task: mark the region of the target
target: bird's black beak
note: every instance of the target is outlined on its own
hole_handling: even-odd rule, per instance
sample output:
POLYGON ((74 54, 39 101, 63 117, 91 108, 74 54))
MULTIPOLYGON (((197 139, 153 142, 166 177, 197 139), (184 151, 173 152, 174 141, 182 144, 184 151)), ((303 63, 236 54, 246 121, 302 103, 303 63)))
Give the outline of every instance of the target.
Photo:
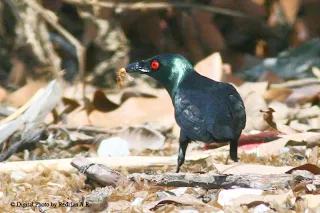
POLYGON ((132 63, 126 66, 125 69, 127 73, 131 73, 138 72, 142 74, 145 74, 150 72, 151 71, 144 66, 142 65, 145 63, 139 62, 134 62, 136 63, 132 63))

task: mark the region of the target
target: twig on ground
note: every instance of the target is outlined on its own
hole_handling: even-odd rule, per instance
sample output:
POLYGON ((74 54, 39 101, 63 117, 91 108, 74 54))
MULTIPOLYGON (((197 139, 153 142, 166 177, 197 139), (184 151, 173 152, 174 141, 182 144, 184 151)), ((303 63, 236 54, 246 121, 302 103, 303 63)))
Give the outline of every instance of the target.
POLYGON ((314 175, 309 172, 305 171, 297 171, 292 174, 274 174, 268 175, 254 174, 228 175, 206 174, 198 174, 176 173, 167 173, 155 175, 143 174, 136 173, 129 176, 129 180, 146 180, 158 186, 185 187, 200 187, 206 189, 211 189, 228 188, 235 187, 252 188, 265 190, 274 188, 279 187, 287 188, 298 182, 303 182, 312 184, 316 186, 317 188, 320 187, 320 175, 314 175))
POLYGON ((99 164, 93 163, 84 157, 79 155, 80 156, 76 156, 71 162, 71 165, 78 169, 81 173, 84 173, 90 179, 95 181, 104 186, 111 186, 115 187, 121 184, 126 181, 127 178, 117 171, 110 168, 102 164, 99 164))
POLYGON ((84 133, 93 134, 104 134, 109 135, 118 131, 123 130, 121 129, 111 129, 99 127, 93 126, 75 126, 61 125, 57 125, 53 124, 48 127, 49 130, 54 130, 65 129, 69 131, 86 132, 84 133))
POLYGON ((41 140, 44 140, 48 137, 48 133, 44 124, 30 124, 22 131, 15 134, 21 134, 21 140, 20 140, 9 146, 8 150, 7 151, 0 154, 0 162, 1 162, 7 159, 13 154, 17 152, 22 149, 29 148, 36 144, 37 143, 41 140))
POLYGON ((293 88, 305 86, 310 86, 312 84, 320 84, 320 79, 312 78, 306 78, 304 79, 292 80, 282 83, 272 84, 271 83, 270 88, 293 88))

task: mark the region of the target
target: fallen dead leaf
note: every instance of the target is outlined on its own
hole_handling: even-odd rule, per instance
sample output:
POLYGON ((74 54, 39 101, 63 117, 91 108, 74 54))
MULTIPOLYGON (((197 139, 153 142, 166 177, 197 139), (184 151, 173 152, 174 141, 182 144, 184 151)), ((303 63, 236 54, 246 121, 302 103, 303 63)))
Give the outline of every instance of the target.
POLYGON ((266 91, 268 86, 268 82, 254 82, 256 83, 250 82, 245 82, 245 83, 241 85, 238 89, 238 91, 243 99, 246 99, 247 96, 253 93, 256 93, 262 97, 263 95, 266 91))
POLYGON ((293 197, 294 196, 291 190, 287 192, 282 194, 264 195, 243 195, 236 198, 232 200, 232 203, 237 206, 244 205, 246 205, 255 201, 259 201, 271 204, 272 205, 273 203, 280 204, 280 205, 285 203, 289 199, 293 197))
POLYGON ((311 85, 298 88, 294 88, 292 89, 292 93, 289 95, 285 101, 285 103, 289 106, 294 106, 297 104, 303 104, 307 102, 311 102, 320 99, 320 85, 314 84, 315 85, 311 85))
POLYGON ((258 81, 265 82, 269 82, 270 84, 273 83, 280 83, 284 82, 284 81, 280 76, 273 72, 269 71, 264 71, 259 78, 258 81))
POLYGON ((263 95, 263 98, 268 101, 276 100, 277 101, 284 101, 292 94, 292 90, 288 88, 270 88, 270 89, 266 91, 263 95))
POLYGON ((286 166, 278 167, 265 165, 247 164, 236 164, 231 165, 219 164, 214 164, 214 165, 220 173, 225 174, 246 174, 250 173, 255 174, 282 174, 289 170, 290 169, 294 168, 290 166, 286 166))
POLYGON ((280 0, 280 5, 281 5, 288 23, 291 25, 294 24, 298 12, 302 1, 300 0, 280 0))
POLYGON ((313 148, 308 159, 308 163, 314 164, 316 165, 318 164, 319 156, 319 146, 317 146, 313 147, 313 148))
MULTIPOLYGON (((298 134, 293 134, 297 137, 292 136, 292 134, 287 137, 283 135, 279 135, 280 138, 276 140, 272 141, 268 143, 262 144, 261 145, 257 147, 257 152, 258 156, 264 156, 280 154, 283 152, 285 146, 288 145, 292 145, 296 144, 296 145, 300 146, 309 142, 310 143, 320 143, 320 142, 316 139, 320 137, 316 135, 312 134, 313 136, 308 137, 304 137, 299 134, 306 134, 304 133, 300 133, 298 134), (296 141, 294 143, 288 142, 292 140, 296 141), (316 137, 318 137, 317 138, 313 138, 316 137)), ((313 146, 318 146, 315 144, 313 144, 313 146)))
MULTIPOLYGON (((171 128, 175 123, 173 106, 170 97, 165 89, 159 89, 157 94, 159 98, 151 98, 133 97, 124 102, 119 108, 110 112, 106 113, 100 112, 96 110, 92 111, 89 116, 92 125, 96 126, 109 128, 121 126, 129 126, 142 124, 147 122, 152 123, 158 124, 167 128, 171 128)), ((76 125, 76 126, 89 124, 88 117, 86 113, 82 108, 78 108, 67 116, 67 120, 70 125, 76 125)))
POLYGON ((275 111, 273 114, 273 119, 274 121, 279 123, 284 124, 288 123, 288 120, 291 119, 293 113, 291 108, 290 108, 285 104, 281 102, 277 101, 272 101, 267 105, 271 108, 275 110, 275 111))
POLYGON ((81 106, 79 102, 77 100, 69 98, 63 97, 62 99, 62 103, 67 107, 64 109, 64 113, 69 113, 76 109, 77 108, 81 106))
POLYGON ((257 154, 259 157, 279 154, 284 151, 284 147, 285 147, 289 140, 285 138, 282 138, 275 140, 261 145, 257 147, 257 154))
POLYGON ((120 106, 119 105, 114 103, 106 97, 106 95, 101 90, 97 90, 96 92, 95 90, 94 96, 92 102, 93 105, 96 110, 103 112, 108 112, 116 109, 120 106))
MULTIPOLYGON (((142 82, 136 87, 123 89, 123 92, 114 94, 106 94, 106 97, 111 101, 116 104, 120 105, 130 98, 135 97, 154 98, 158 97, 157 96, 158 90, 146 85, 142 82)), ((140 80, 138 79, 135 81, 137 82, 140 80)))
POLYGON ((308 147, 310 147, 319 146, 320 142, 320 133, 314 132, 304 132, 306 133, 301 133, 286 135, 279 135, 279 137, 286 138, 293 142, 297 142, 301 145, 305 145, 308 147))
POLYGON ((24 86, 16 91, 8 95, 6 99, 4 100, 6 104, 7 104, 11 106, 19 108, 21 106, 25 103, 40 89, 46 86, 47 84, 46 82, 39 80, 41 81, 32 81, 28 83, 24 86))
POLYGON ((158 201, 157 201, 143 205, 144 207, 144 209, 149 210, 155 211, 158 207, 159 205, 163 204, 172 203, 185 205, 192 206, 201 206, 202 208, 206 207, 206 210, 211 212, 212 211, 216 210, 216 208, 207 204, 204 203, 192 195, 188 194, 183 194, 183 195, 179 197, 175 196, 169 196, 165 198, 158 201))
MULTIPOLYGON (((300 197, 301 198, 302 198, 307 205, 307 207, 313 209, 313 208, 317 208, 319 211, 320 201, 320 196, 319 194, 315 195, 309 194, 307 194, 300 197)), ((316 212, 318 212, 317 210, 316 212)))
POLYGON ((130 149, 139 150, 137 151, 142 151, 146 149, 157 150, 161 148, 163 146, 165 138, 161 133, 148 127, 144 126, 132 126, 118 132, 112 134, 113 137, 119 137, 127 141, 130 149))
POLYGON ((222 62, 221 55, 218 53, 214 53, 209 56, 205 58, 196 64, 194 67, 195 70, 202 75, 207 77, 213 80, 217 81, 221 81, 223 76, 222 62))
POLYGON ((2 102, 7 96, 7 91, 3 88, 0 86, 0 102, 2 102))
POLYGON ((294 171, 299 170, 305 170, 310 172, 315 175, 319 175, 320 173, 320 168, 317 166, 313 164, 308 163, 291 169, 288 171, 284 173, 289 174, 290 174, 294 171))
POLYGON ((269 106, 268 110, 265 111, 261 110, 262 113, 263 111, 263 117, 264 119, 268 124, 271 128, 282 133, 287 134, 294 134, 298 133, 297 131, 288 126, 274 121, 273 118, 273 114, 275 111, 271 108, 269 106))
POLYGON ((239 197, 246 195, 252 196, 257 195, 261 195, 263 192, 264 191, 260 189, 236 188, 238 189, 233 189, 221 190, 218 195, 218 203, 222 206, 233 205, 233 200, 239 197))
POLYGON ((246 126, 244 130, 243 131, 244 133, 248 133, 253 130, 258 130, 263 131, 267 129, 268 125, 265 121, 261 112, 261 110, 267 109, 267 105, 265 101, 262 97, 262 96, 255 92, 253 92, 244 97, 244 103, 247 117, 246 126))
POLYGON ((131 202, 124 200, 120 200, 113 202, 109 202, 108 205, 108 211, 113 212, 125 212, 129 210, 131 206, 131 202))

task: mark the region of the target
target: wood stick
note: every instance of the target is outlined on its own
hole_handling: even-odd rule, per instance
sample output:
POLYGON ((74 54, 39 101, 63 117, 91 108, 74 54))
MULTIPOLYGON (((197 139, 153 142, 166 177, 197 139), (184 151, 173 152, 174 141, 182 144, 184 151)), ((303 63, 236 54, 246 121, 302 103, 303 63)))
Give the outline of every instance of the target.
POLYGON ((153 175, 136 173, 128 176, 130 180, 146 180, 155 185, 160 186, 183 187, 200 187, 206 189, 215 189, 237 187, 248 188, 252 188, 265 190, 270 189, 277 187, 281 187, 287 188, 298 182, 303 182, 315 185, 317 188, 320 187, 320 175, 311 175, 310 179, 310 172, 304 171, 294 171, 298 173, 288 174, 273 174, 269 175, 253 174, 229 175, 203 174, 172 173, 168 173, 153 175))
MULTIPOLYGON (((135 171, 152 170, 161 169, 165 166, 169 167, 173 169, 176 165, 176 156, 170 157, 158 157, 136 156, 128 156, 124 157, 109 157, 87 158, 93 163, 99 163, 115 169, 119 169, 124 168, 130 171, 135 171)), ((60 171, 75 172, 78 170, 70 164, 73 159, 71 158, 67 158, 65 159, 42 160, 30 161, 6 162, 0 163, 0 172, 6 172, 18 170, 28 172, 42 171, 45 168, 60 170, 60 171)))
MULTIPOLYGON (((148 171, 154 171, 160 169, 161 171, 165 167, 173 170, 176 166, 177 160, 176 156, 161 157, 155 156, 125 156, 121 157, 108 157, 86 158, 93 163, 98 163, 103 164, 114 169, 120 169, 122 168, 128 170, 129 172, 148 171)), ((42 160, 30 161, 8 162, 4 162, 0 163, 0 172, 5 172, 14 171, 18 170, 28 172, 33 172, 45 169, 46 168, 59 170, 69 172, 76 172, 77 170, 70 164, 73 158, 68 158, 64 159, 42 160)), ((240 174, 244 173, 275 174, 283 173, 293 168, 294 167, 279 167, 262 165, 246 164, 233 164, 229 165, 214 163, 214 166, 218 169, 220 173, 225 174, 234 174, 232 173, 240 174), (255 169, 258 165, 259 170, 255 169)), ((187 156, 185 161, 204 159, 221 153, 203 153, 193 156, 187 156)))
POLYGON ((117 171, 106 166, 102 164, 93 163, 84 157, 79 155, 78 155, 71 161, 71 165, 78 169, 81 173, 83 173, 89 177, 90 179, 95 181, 104 186, 111 186, 115 187, 127 181, 127 177, 117 171))

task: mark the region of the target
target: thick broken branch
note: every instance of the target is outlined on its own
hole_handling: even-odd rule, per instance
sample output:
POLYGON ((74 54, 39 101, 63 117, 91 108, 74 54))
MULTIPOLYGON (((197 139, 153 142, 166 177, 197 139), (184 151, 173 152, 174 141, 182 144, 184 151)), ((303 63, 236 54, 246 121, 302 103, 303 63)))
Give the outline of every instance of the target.
POLYGON ((202 174, 173 173, 167 173, 156 175, 141 174, 137 173, 130 175, 128 179, 135 180, 146 180, 158 186, 185 187, 200 187, 206 189, 210 189, 229 188, 233 187, 252 188, 265 190, 270 189, 277 187, 281 187, 287 188, 298 182, 303 182, 315 185, 317 188, 320 187, 320 175, 311 175, 310 179, 310 173, 305 171, 298 171, 298 173, 288 174, 276 174, 266 175, 252 174, 230 175, 202 174))
POLYGON ((13 154, 23 149, 30 148, 34 148, 36 143, 37 143, 41 140, 43 140, 47 139, 48 135, 48 133, 44 124, 28 124, 26 128, 20 132, 19 132, 15 134, 19 135, 22 139, 13 144, 9 146, 8 150, 0 154, 0 162, 1 162, 7 159, 13 154))

